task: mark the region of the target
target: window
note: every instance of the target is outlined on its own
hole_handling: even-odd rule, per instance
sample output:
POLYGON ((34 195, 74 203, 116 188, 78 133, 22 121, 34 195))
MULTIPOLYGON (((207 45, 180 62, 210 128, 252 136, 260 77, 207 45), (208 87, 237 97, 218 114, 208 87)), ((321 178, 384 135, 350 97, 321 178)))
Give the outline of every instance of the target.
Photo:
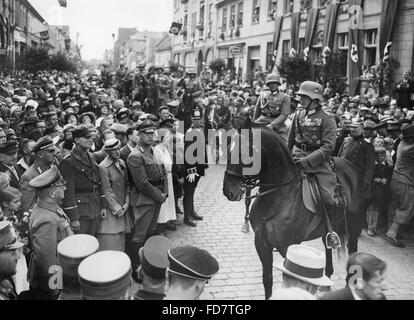
POLYGON ((253 0, 253 8, 252 23, 254 24, 258 24, 260 21, 260 0, 253 0))
POLYGON ((237 15, 238 26, 240 29, 243 25, 243 11, 244 3, 243 1, 239 1, 238 6, 238 17, 237 15))
POLYGON ((283 40, 282 45, 282 54, 285 55, 289 53, 290 47, 290 41, 288 38, 287 40, 283 40))
POLYGON ((188 14, 185 14, 184 19, 183 27, 182 31, 183 35, 183 41, 185 42, 187 41, 188 33, 188 14))
POLYGON ((348 33, 339 33, 338 36, 338 49, 342 50, 343 49, 348 49, 348 33))
POLYGON ((223 33, 226 32, 227 28, 228 12, 228 8, 226 7, 227 8, 223 8, 222 17, 222 31, 223 33))
POLYGON ((311 53, 312 51, 311 56, 313 61, 320 64, 322 63, 322 47, 313 47, 311 53))
POLYGON ((273 56, 274 48, 273 50, 274 44, 273 42, 268 42, 267 45, 266 63, 266 70, 270 70, 272 68, 273 64, 273 56))
POLYGON ((324 32, 323 30, 319 30, 314 36, 313 46, 322 47, 323 42, 324 32))
POLYGON ((370 29, 365 31, 365 46, 376 46, 377 40, 377 29, 370 29))
POLYGON ((213 4, 209 4, 209 8, 208 19, 209 24, 213 23, 212 22, 213 14, 213 4))
POLYGON ((364 65, 370 67, 376 64, 376 48, 374 47, 365 47, 365 54, 364 65))
POLYGON ((293 0, 285 0, 284 14, 288 14, 293 12, 293 0))
POLYGON ((230 7, 230 28, 235 28, 236 26, 236 4, 235 4, 230 7))
POLYGON ((268 0, 268 20, 274 20, 277 12, 277 0, 268 0))
POLYGON ((197 13, 195 12, 193 12, 191 16, 191 30, 192 34, 195 33, 195 29, 197 21, 196 22, 197 17, 197 13))

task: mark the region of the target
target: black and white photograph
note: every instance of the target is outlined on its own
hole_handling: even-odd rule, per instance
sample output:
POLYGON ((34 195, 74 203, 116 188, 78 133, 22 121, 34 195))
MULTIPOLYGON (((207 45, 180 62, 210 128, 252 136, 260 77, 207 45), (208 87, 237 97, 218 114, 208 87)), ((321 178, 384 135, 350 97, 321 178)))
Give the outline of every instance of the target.
MULTIPOLYGON (((257 312, 277 307, 287 300, 414 300, 414 0, 0 0, 0 318, 4 301, 26 301, 139 300, 157 300, 161 303, 148 309, 157 318, 259 317, 257 312)), ((16 313, 19 302, 13 304, 16 313)))

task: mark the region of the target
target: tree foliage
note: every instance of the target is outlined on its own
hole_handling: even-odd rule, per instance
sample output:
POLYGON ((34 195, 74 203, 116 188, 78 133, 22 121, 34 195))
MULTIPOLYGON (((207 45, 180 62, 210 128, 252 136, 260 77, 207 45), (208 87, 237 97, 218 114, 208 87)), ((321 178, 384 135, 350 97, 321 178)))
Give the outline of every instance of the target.
POLYGON ((298 55, 293 56, 287 55, 282 56, 280 63, 277 67, 279 72, 281 76, 285 78, 288 84, 297 88, 299 87, 302 82, 312 79, 312 65, 309 60, 305 61, 302 55, 298 55))
POLYGON ((75 63, 69 59, 66 55, 62 53, 54 54, 50 54, 47 48, 32 48, 24 54, 16 58, 16 69, 21 70, 25 70, 31 72, 35 72, 43 70, 49 70, 54 69, 59 71, 63 71, 76 72, 78 71, 75 63))
POLYGON ((343 94, 346 88, 346 83, 345 79, 347 71, 346 68, 348 56, 347 57, 347 52, 344 51, 340 52, 333 52, 327 59, 326 64, 322 64, 315 67, 315 78, 326 88, 328 81, 333 92, 343 94))
POLYGON ((216 59, 212 61, 211 62, 209 66, 209 67, 213 72, 219 74, 220 76, 225 68, 225 61, 221 59, 216 59))

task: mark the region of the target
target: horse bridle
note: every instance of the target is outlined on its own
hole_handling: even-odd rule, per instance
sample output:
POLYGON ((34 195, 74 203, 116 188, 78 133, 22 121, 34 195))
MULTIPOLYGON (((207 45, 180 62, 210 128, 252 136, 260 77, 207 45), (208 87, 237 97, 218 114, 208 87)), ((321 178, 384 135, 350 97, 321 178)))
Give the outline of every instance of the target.
POLYGON ((282 187, 291 184, 297 179, 294 177, 289 181, 278 184, 268 184, 260 183, 259 180, 260 180, 259 175, 246 176, 227 169, 224 174, 242 179, 242 189, 244 194, 246 189, 252 189, 256 187, 272 187, 271 189, 263 192, 258 191, 255 195, 250 196, 246 196, 246 199, 252 199, 267 195, 276 191, 282 187))

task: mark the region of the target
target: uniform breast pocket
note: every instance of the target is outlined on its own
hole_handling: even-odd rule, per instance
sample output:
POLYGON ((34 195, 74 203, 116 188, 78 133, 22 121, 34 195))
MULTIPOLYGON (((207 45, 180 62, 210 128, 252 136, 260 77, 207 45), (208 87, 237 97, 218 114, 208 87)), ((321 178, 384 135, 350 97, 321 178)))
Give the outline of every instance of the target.
POLYGON ((65 221, 61 221, 58 225, 57 241, 59 242, 61 241, 68 236, 69 236, 72 234, 69 223, 67 220, 63 220, 65 221))
POLYGON ((77 203, 79 215, 81 217, 88 217, 91 215, 90 208, 90 200, 87 194, 84 195, 80 194, 77 198, 77 203))

